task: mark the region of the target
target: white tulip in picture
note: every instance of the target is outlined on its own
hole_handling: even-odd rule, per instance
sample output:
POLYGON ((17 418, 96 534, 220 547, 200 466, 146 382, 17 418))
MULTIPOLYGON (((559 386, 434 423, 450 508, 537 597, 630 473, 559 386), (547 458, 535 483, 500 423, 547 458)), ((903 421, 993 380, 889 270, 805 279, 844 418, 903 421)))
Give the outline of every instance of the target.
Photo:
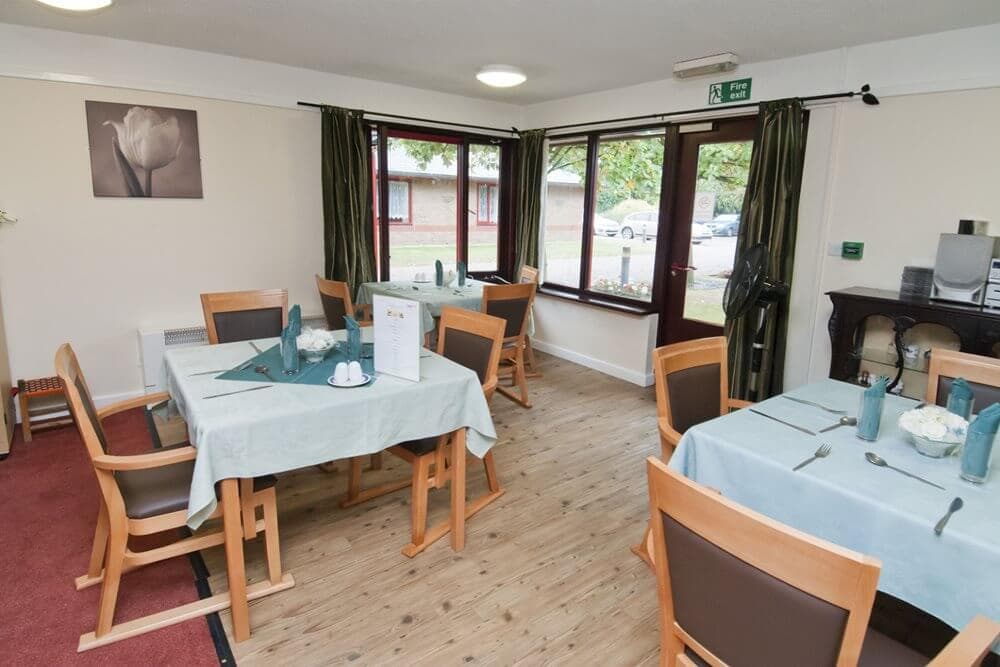
POLYGON ((202 198, 202 190, 197 115, 195 111, 179 109, 94 101, 85 101, 90 148, 94 196, 132 197, 202 198))

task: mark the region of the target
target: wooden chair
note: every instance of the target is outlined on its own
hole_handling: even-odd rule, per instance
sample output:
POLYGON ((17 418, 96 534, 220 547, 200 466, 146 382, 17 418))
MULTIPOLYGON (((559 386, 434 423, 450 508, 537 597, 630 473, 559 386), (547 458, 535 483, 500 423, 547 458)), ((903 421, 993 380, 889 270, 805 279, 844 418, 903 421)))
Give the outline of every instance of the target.
MULTIPOLYGON (((668 461, 685 431, 692 426, 728 413, 732 409, 746 407, 753 404, 747 401, 729 398, 727 341, 725 337, 710 337, 661 346, 653 351, 653 360, 659 434, 662 460, 668 461)), ((650 554, 651 529, 647 527, 642 542, 632 547, 633 552, 652 566, 650 554)))
MULTIPOLYGON (((411 544, 402 550, 405 556, 413 557, 430 542, 425 541, 429 490, 443 487, 450 478, 447 457, 449 438, 445 434, 407 442, 390 447, 387 451, 412 465, 412 473, 409 479, 391 482, 365 490, 361 489, 361 464, 364 457, 352 457, 348 492, 340 506, 347 507, 411 486, 411 544)), ((504 331, 506 324, 504 320, 477 312, 453 307, 443 307, 440 321, 437 353, 476 372, 480 380, 484 394, 489 402, 497 386, 497 372, 504 331)), ((466 510, 466 517, 470 517, 504 493, 496 472, 493 452, 489 450, 483 459, 489 492, 469 504, 466 510)))
MULTIPOLYGON (((136 455, 112 455, 101 422, 106 416, 167 400, 167 393, 149 394, 97 410, 76 357, 68 343, 58 349, 55 359, 56 371, 64 386, 70 410, 94 468, 102 499, 87 573, 74 581, 78 590, 97 584, 102 585, 95 631, 81 636, 78 650, 83 651, 221 610, 229 606, 228 592, 117 625, 113 623, 118 591, 122 575, 141 566, 225 543, 224 531, 219 530, 185 538, 167 545, 137 552, 131 550, 128 544, 129 537, 171 531, 185 526, 196 450, 187 444, 136 455)), ((251 511, 243 516, 243 522, 254 522, 254 533, 264 531, 269 581, 250 592, 256 597, 290 587, 293 581, 281 573, 274 477, 247 480, 240 502, 251 511), (256 521, 256 507, 263 507, 263 520, 256 521)), ((209 518, 222 516, 222 500, 209 518)))
POLYGON ((370 305, 366 304, 355 308, 351 296, 349 286, 344 282, 328 280, 318 275, 315 276, 329 330, 341 330, 346 328, 344 320, 345 315, 353 317, 363 326, 368 326, 372 324, 370 309, 370 305))
POLYGON ((210 344, 216 344, 279 336, 288 322, 288 295, 285 289, 261 290, 201 294, 201 301, 210 344))
POLYGON ((488 285, 484 287, 480 312, 506 320, 503 345, 500 355, 500 373, 511 377, 512 385, 519 387, 519 396, 506 387, 498 386, 496 391, 526 408, 530 408, 525 366, 525 344, 527 325, 537 287, 533 282, 507 285, 488 285))
POLYGON ((928 383, 925 397, 927 404, 946 405, 953 379, 961 377, 968 381, 975 399, 974 410, 978 412, 1000 400, 1000 359, 966 353, 940 348, 932 348, 928 370, 928 383))
MULTIPOLYGON (((535 378, 542 377, 542 374, 538 371, 530 337, 525 335, 525 348, 526 376, 530 378, 535 378)), ((521 269, 518 282, 522 284, 528 283, 539 284, 539 269, 525 264, 521 269)))
MULTIPOLYGON (((699 665, 756 664, 776 667, 805 665, 872 666, 927 665, 926 657, 867 627, 882 565, 879 561, 800 532, 747 509, 669 469, 663 461, 647 458, 651 522, 653 526, 661 641, 660 665, 699 665)), ((979 616, 931 662, 932 665, 977 665, 1000 635, 1000 625, 979 616)))

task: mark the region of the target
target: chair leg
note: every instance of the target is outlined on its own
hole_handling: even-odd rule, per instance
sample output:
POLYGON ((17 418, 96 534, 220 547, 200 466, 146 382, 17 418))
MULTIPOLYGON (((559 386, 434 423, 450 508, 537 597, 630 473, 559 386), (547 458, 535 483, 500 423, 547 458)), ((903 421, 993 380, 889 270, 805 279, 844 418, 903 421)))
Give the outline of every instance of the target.
POLYGON ((515 394, 510 388, 497 386, 497 391, 506 397, 527 408, 532 408, 529 398, 527 382, 525 373, 524 362, 523 348, 518 348, 515 354, 513 369, 511 387, 520 387, 519 395, 515 394))
POLYGON ((526 376, 530 378, 538 378, 542 377, 542 373, 538 369, 533 349, 530 338, 526 336, 525 339, 525 354, 527 369, 526 376))
POLYGON ((281 583, 282 575, 279 541, 278 521, 275 492, 273 488, 267 490, 262 503, 264 523, 266 557, 269 581, 273 584, 281 583))
POLYGON ((120 582, 123 571, 128 535, 126 526, 124 522, 110 526, 110 535, 105 562, 105 568, 101 591, 95 636, 99 637, 109 632, 112 627, 120 582))
POLYGON ((87 577, 92 578, 97 578, 101 576, 104 565, 104 561, 107 551, 109 535, 109 521, 107 509, 103 501, 101 499, 90 560, 87 572, 87 577))
POLYGON ((497 474, 494 457, 492 451, 488 451, 483 459, 489 490, 494 493, 499 492, 501 488, 497 474))
POLYGON ((381 470, 383 465, 383 460, 382 453, 380 452, 371 455, 370 460, 370 470, 381 470))
POLYGON ((652 558, 651 547, 652 532, 651 527, 648 522, 641 542, 629 548, 631 551, 642 560, 652 569, 654 565, 652 558))
POLYGON ((413 464, 413 473, 411 495, 411 540, 413 544, 419 544, 423 542, 426 530, 428 500, 429 490, 429 468, 433 457, 428 455, 417 457, 413 464))
POLYGON ((21 411, 22 425, 22 437, 24 442, 31 442, 32 440, 29 410, 29 404, 27 394, 28 393, 23 391, 19 393, 19 399, 21 411))
POLYGON ((256 506, 254 501, 253 484, 253 479, 241 479, 239 484, 240 488, 240 501, 242 517, 242 521, 245 540, 253 540, 256 536, 256 506))

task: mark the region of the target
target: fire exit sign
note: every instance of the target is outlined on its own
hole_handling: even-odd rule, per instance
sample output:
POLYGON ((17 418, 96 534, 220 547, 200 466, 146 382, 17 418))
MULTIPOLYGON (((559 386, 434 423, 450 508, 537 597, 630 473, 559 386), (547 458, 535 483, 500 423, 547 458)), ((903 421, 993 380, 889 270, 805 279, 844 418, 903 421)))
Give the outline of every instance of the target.
POLYGON ((713 105, 749 101, 751 96, 751 77, 737 80, 710 84, 709 91, 709 105, 713 105))

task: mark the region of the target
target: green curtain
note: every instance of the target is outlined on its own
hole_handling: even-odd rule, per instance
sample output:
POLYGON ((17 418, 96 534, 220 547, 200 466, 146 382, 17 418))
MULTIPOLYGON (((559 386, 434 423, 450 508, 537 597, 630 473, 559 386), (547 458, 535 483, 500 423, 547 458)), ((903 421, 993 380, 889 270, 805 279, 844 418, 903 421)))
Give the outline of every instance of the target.
MULTIPOLYGON (((760 103, 758 121, 747 186, 741 213, 741 221, 736 250, 737 258, 752 245, 763 242, 769 249, 769 264, 767 276, 770 281, 791 285, 798 210, 806 134, 805 130, 806 116, 800 99, 785 99, 760 103)), ((782 391, 785 349, 787 344, 788 301, 787 294, 770 307, 764 320, 763 344, 772 352, 764 355, 755 387, 750 382, 753 345, 758 329, 757 311, 753 309, 739 319, 726 322, 731 390, 731 397, 760 400, 782 391)))
POLYGON ((322 109, 322 174, 326 278, 346 282, 354 294, 361 283, 376 280, 374 245, 371 153, 370 134, 363 120, 363 112, 324 105, 322 109))
POLYGON ((519 133, 518 152, 517 192, 515 264, 512 279, 516 279, 524 265, 539 267, 539 229, 541 214, 541 201, 544 178, 544 148, 545 130, 530 130, 519 133))

